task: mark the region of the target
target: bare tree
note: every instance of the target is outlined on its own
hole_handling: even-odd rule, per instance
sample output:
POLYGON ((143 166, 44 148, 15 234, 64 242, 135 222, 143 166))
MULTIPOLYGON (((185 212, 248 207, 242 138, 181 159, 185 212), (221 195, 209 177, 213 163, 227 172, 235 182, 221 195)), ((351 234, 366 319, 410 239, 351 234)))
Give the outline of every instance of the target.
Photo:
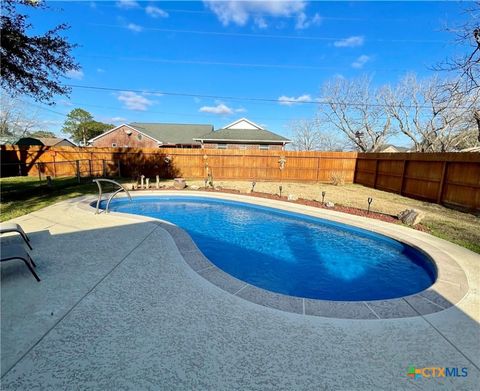
POLYGON ((480 88, 480 0, 469 4, 468 8, 464 10, 465 21, 455 26, 447 27, 447 30, 455 35, 455 42, 460 46, 465 47, 465 53, 459 56, 448 58, 442 63, 436 66, 436 70, 442 70, 451 71, 456 74, 455 83, 455 90, 462 92, 470 92, 471 90, 480 88))
POLYGON ((297 151, 339 151, 343 150, 345 143, 334 133, 322 128, 320 120, 317 117, 316 119, 308 120, 305 119, 292 122, 291 126, 293 131, 292 144, 292 148, 297 151))
POLYGON ((323 98, 320 105, 319 112, 320 117, 333 127, 344 134, 355 148, 363 152, 374 152, 379 150, 386 142, 388 138, 392 133, 392 129, 390 125, 390 118, 385 112, 380 102, 380 95, 379 90, 371 86, 371 80, 368 76, 358 79, 348 80, 341 78, 335 78, 333 81, 326 83, 323 89, 323 98))
POLYGON ((37 112, 33 111, 27 107, 25 103, 18 99, 10 97, 2 92, 0 96, 0 136, 9 136, 22 137, 28 134, 35 129, 39 123, 37 115, 37 112))
POLYGON ((459 150, 463 146, 473 146, 478 141, 476 135, 475 113, 480 101, 478 89, 460 93, 455 87, 456 83, 450 83, 451 88, 445 88, 445 82, 436 77, 419 81, 415 75, 409 74, 402 79, 395 88, 387 86, 382 89, 381 95, 387 114, 392 118, 395 129, 407 136, 413 142, 414 150, 420 152, 443 152, 459 150))

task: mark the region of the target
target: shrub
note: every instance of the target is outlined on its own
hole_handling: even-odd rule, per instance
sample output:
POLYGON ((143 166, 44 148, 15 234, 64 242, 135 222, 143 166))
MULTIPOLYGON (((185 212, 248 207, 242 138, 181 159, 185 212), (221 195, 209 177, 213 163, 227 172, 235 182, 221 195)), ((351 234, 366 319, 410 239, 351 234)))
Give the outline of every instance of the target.
POLYGON ((332 172, 331 176, 331 180, 332 184, 336 186, 345 184, 345 176, 343 172, 332 172))

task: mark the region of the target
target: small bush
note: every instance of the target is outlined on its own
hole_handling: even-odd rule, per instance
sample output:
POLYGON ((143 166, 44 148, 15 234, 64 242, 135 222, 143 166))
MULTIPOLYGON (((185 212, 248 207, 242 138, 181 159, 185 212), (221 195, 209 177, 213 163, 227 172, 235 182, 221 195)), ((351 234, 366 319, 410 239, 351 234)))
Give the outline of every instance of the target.
POLYGON ((345 184, 345 176, 343 172, 332 172, 331 176, 331 180, 332 184, 336 186, 345 184))

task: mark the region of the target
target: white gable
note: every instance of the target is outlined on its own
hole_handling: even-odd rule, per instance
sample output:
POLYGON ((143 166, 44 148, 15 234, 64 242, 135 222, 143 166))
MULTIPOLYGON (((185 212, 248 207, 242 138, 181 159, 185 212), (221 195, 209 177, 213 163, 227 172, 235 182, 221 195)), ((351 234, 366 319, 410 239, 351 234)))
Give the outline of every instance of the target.
POLYGON ((245 118, 242 118, 224 127, 224 129, 258 129, 262 130, 264 129, 260 126, 252 122, 245 118))

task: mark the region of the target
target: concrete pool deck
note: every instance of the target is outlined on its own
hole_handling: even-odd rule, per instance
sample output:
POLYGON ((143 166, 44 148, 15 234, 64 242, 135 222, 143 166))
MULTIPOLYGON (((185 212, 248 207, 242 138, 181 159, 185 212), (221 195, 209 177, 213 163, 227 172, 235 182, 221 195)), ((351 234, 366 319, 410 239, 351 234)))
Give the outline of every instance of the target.
MULTIPOLYGON (((194 271, 186 262, 170 233, 157 221, 113 213, 97 215, 82 206, 83 198, 62 202, 14 220, 22 225, 31 238, 38 273, 42 281, 37 283, 22 263, 13 261, 2 264, 1 297, 1 351, 2 389, 109 389, 282 390, 343 389, 347 390, 400 389, 476 389, 480 379, 480 305, 479 294, 480 256, 453 244, 404 227, 387 227, 404 235, 412 235, 451 255, 462 268, 468 280, 468 293, 451 307, 432 314, 395 319, 356 320, 308 316, 260 306, 219 288, 194 271), (468 368, 468 376, 410 379, 407 375, 408 366, 468 368)), ((341 215, 342 221, 349 223, 350 216, 341 215)), ((384 223, 367 220, 368 224, 384 223)))

